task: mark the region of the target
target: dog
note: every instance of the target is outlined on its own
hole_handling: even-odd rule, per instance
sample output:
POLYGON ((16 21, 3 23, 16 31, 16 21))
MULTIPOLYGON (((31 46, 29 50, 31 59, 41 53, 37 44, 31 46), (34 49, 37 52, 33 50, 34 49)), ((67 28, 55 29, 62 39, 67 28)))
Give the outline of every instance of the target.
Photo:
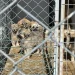
POLYGON ((18 28, 19 30, 18 25, 19 24, 12 24, 11 27, 11 36, 12 46, 19 46, 19 41, 18 43, 19 39, 17 38, 18 28))
POLYGON ((29 28, 22 28, 18 31, 18 35, 17 36, 19 40, 19 44, 21 48, 21 49, 18 53, 24 54, 24 50, 23 43, 25 40, 26 39, 30 36, 31 32, 29 28), (22 43, 22 41, 23 41, 23 42, 22 43))
POLYGON ((31 23, 28 19, 24 18, 22 19, 17 23, 20 29, 21 28, 26 28, 26 29, 30 27, 30 23, 31 23))
POLYGON ((38 23, 35 21, 31 21, 30 25, 31 29, 31 31, 43 31, 44 28, 38 23))
MULTIPOLYGON (((24 53, 26 54, 31 51, 30 50, 31 50, 36 46, 43 40, 43 27, 38 24, 37 22, 34 21, 31 21, 31 24, 30 25, 31 25, 31 28, 29 29, 29 31, 27 31, 28 29, 27 30, 24 28, 25 30, 24 31, 22 30, 22 31, 20 31, 20 34, 19 37, 20 37, 20 45, 21 45, 21 50, 19 51, 19 54, 21 52, 23 55, 24 53), (26 31, 25 30, 26 30, 26 31)), ((40 52, 40 48, 37 51, 40 52)), ((28 58, 31 56, 28 56, 28 58)))

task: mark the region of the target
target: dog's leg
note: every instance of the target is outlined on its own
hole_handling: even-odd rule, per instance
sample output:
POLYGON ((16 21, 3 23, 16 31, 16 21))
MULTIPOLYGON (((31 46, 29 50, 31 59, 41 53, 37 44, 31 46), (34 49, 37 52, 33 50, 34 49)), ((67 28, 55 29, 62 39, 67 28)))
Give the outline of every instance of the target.
POLYGON ((41 48, 37 49, 36 53, 39 54, 40 53, 40 49, 41 48))
POLYGON ((19 42, 17 40, 16 42, 16 46, 19 46, 19 42))
POLYGON ((40 47, 38 50, 37 48, 37 54, 39 54, 39 56, 42 55, 42 52, 40 47))
MULTIPOLYGON (((29 48, 29 50, 28 48, 26 54, 29 53, 32 49, 33 48, 29 48)), ((27 56, 28 60, 30 58, 32 54, 31 54, 27 56)))
POLYGON ((15 46, 15 41, 12 41, 12 46, 15 47, 16 45, 15 46))
MULTIPOLYGON (((74 61, 74 56, 71 55, 71 61, 74 61)), ((74 50, 72 52, 74 55, 74 50)))

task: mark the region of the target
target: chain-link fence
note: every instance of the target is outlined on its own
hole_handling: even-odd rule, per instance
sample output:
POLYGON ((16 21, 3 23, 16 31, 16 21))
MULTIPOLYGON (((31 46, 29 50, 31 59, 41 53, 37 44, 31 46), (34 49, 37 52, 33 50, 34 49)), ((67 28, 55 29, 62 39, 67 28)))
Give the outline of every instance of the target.
POLYGON ((55 1, 37 0, 18 0, 20 1, 14 0, 0 0, 0 12, 0 26, 1 30, 0 35, 1 38, 0 43, 1 43, 0 46, 1 51, 0 60, 0 74, 3 75, 21 75, 26 75, 24 74, 33 75, 44 75, 49 74, 47 75, 53 74, 53 50, 53 42, 48 41, 44 41, 47 42, 41 46, 42 45, 39 45, 46 37, 48 37, 48 35, 44 32, 46 32, 46 28, 49 29, 48 27, 53 27, 54 25, 54 9, 55 1), (26 22, 28 26, 29 25, 31 25, 27 28, 25 28, 24 25, 26 26, 26 22), (40 25, 44 23, 44 27, 40 25), (37 44, 39 46, 37 48, 37 44), (46 23, 46 27, 45 25, 46 23))
MULTIPOLYGON (((62 43, 57 42, 55 35, 56 33, 53 31, 57 28, 64 23, 65 20, 73 16, 75 13, 75 12, 72 12, 67 18, 62 21, 57 25, 55 25, 55 1, 53 0, 0 0, 0 75, 53 75, 56 68, 55 66, 60 64, 55 62, 58 61, 59 57, 59 55, 56 60, 55 56, 56 58, 56 54, 54 54, 55 49, 56 45, 57 47, 62 46, 62 43)), ((65 46, 64 49, 74 56, 75 57, 65 46)))

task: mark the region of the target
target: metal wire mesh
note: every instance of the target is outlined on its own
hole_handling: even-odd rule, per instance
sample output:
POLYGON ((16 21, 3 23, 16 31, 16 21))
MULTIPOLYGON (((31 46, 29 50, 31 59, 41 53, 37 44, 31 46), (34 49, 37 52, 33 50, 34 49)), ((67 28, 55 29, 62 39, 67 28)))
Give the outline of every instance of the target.
MULTIPOLYGON (((16 46, 13 46, 12 42, 15 42, 16 44, 15 39, 13 41, 12 39, 15 35, 12 36, 13 31, 12 26, 12 25, 16 24, 17 25, 19 21, 23 19, 23 18, 27 18, 28 20, 32 22, 33 21, 37 21, 35 20, 30 16, 23 11, 23 10, 18 7, 18 5, 22 6, 23 9, 25 9, 38 19, 49 27, 50 27, 51 24, 51 27, 54 26, 54 6, 52 5, 56 5, 55 4, 54 0, 49 1, 49 0, 48 1, 44 0, 18 0, 20 1, 14 0, 15 1, 11 0, 0 0, 1 5, 0 6, 0 12, 1 10, 0 17, 0 46, 1 51, 0 54, 0 74, 3 75, 26 75, 24 74, 33 75, 48 75, 53 74, 53 53, 54 49, 53 51, 53 46, 52 42, 48 41, 42 46, 38 47, 37 48, 40 49, 35 52, 32 52, 31 56, 32 57, 28 58, 25 56, 29 53, 26 52, 26 54, 19 53, 20 50, 24 48, 25 50, 24 40, 25 42, 26 40, 26 39, 23 39, 23 43, 22 41, 21 43, 22 39, 20 41, 19 39, 20 45, 16 46), (4 9, 7 7, 10 6, 10 8, 8 9, 4 9), (41 52, 40 53, 36 53, 39 51, 41 50, 41 52), (51 12, 50 10, 51 8, 51 12)), ((44 30, 45 32, 46 28, 40 25, 42 28, 42 29, 39 33, 35 33, 37 32, 32 30, 32 32, 29 36, 33 33, 34 34, 36 38, 34 39, 33 39, 34 37, 30 38, 33 40, 28 40, 28 38, 27 41, 29 41, 26 45, 26 49, 28 50, 29 48, 29 52, 30 52, 36 48, 36 44, 35 44, 33 48, 32 44, 33 44, 37 42, 38 42, 37 46, 38 45, 46 38, 44 37, 48 37, 48 35, 45 35, 44 30), (42 40, 39 39, 42 38, 42 40), (43 37, 40 37, 41 36, 43 37)), ((25 52, 27 50, 23 51, 25 52)), ((21 34, 20 32, 19 35, 21 34)), ((13 27, 14 29, 14 26, 13 27)), ((31 31, 31 28, 30 29, 31 31)), ((29 55, 30 57, 30 54, 29 55)))
MULTIPOLYGON (((75 52, 75 48, 74 44, 75 40, 75 36, 72 35, 75 34, 75 27, 74 23, 75 25, 74 21, 75 15, 73 15, 70 19, 66 19, 68 20, 63 24, 65 25, 64 28, 65 28, 64 33, 65 31, 64 36, 65 34, 64 39, 64 43, 67 48, 74 54, 75 52)), ((63 54, 64 58, 63 56, 64 59, 63 64, 63 74, 66 75, 74 75, 75 68, 74 70, 75 67, 74 64, 75 66, 74 61, 74 57, 66 51, 64 51, 64 56, 63 54)), ((74 5, 75 7, 75 1, 74 0, 70 1, 72 0, 66 0, 64 5, 65 7, 65 17, 68 16, 71 12, 75 10, 74 5)))
MULTIPOLYGON (((74 61, 75 54, 71 52, 73 51, 74 53, 74 36, 75 35, 71 35, 71 29, 75 28, 74 27, 73 19, 75 12, 75 10, 72 14, 71 12, 75 9, 70 9, 74 7, 74 3, 72 4, 70 4, 70 0, 66 0, 65 8, 65 11, 68 13, 64 15, 68 17, 62 21, 57 25, 55 27, 55 1, 53 0, 0 0, 0 75, 53 75, 56 68, 55 66, 58 65, 60 68, 59 64, 61 63, 60 61, 57 65, 56 63, 59 59, 61 54, 59 53, 57 54, 59 54, 57 59, 55 58, 56 56, 56 54, 54 54, 55 47, 58 47, 59 50, 59 46, 63 46, 66 51, 65 51, 63 56, 64 56, 65 61, 61 61, 63 62, 63 74, 66 75, 70 75, 68 74, 74 75, 74 67, 71 67, 75 64, 71 61, 71 55, 74 57, 72 57, 74 61), (53 36, 57 33, 52 32, 59 26, 61 25, 64 24, 65 30, 64 29, 65 33, 62 35, 65 35, 65 38, 63 43, 65 46, 61 45, 63 44, 61 42, 57 42, 56 38, 53 36), (47 34, 47 30, 50 31, 50 34, 47 34), (72 51, 68 50, 71 49, 72 51), (66 11, 67 8, 68 11, 66 11), (72 17, 71 18, 71 19, 68 18, 72 17), (70 53, 70 55, 67 54, 70 53), (73 65, 72 66, 68 66, 71 65, 73 65), (71 14, 69 15, 70 12, 71 14), (65 23, 63 22, 66 21, 65 23), (70 23, 70 27, 69 25, 70 23)), ((58 37, 60 38, 59 34, 58 37)), ((58 31, 60 32, 59 29, 58 31)), ((73 33, 74 34, 74 30, 73 33)))

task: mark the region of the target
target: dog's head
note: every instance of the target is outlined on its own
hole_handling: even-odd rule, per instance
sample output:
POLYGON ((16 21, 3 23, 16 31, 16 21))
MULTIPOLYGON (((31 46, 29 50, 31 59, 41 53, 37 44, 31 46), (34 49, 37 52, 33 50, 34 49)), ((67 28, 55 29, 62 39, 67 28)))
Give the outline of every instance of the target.
POLYGON ((30 29, 28 29, 22 28, 19 33, 18 36, 19 40, 20 39, 26 38, 24 39, 28 38, 31 32, 30 29))
POLYGON ((17 33, 18 29, 18 24, 12 24, 11 27, 12 32, 15 34, 17 33))
POLYGON ((24 18, 22 19, 18 22, 19 29, 20 28, 27 28, 25 29, 30 28, 30 21, 28 19, 24 18))
POLYGON ((31 30, 34 31, 39 31, 43 30, 43 27, 40 25, 38 25, 40 24, 34 21, 31 21, 31 30))

